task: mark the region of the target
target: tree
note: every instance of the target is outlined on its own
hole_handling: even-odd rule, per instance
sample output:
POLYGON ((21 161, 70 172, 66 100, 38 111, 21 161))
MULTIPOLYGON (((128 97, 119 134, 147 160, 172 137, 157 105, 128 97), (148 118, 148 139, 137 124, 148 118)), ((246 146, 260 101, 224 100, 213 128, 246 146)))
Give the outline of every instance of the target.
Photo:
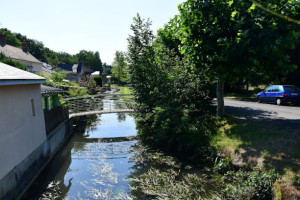
POLYGON ((137 16, 133 18, 133 23, 130 27, 134 34, 135 35, 129 35, 128 42, 128 50, 127 55, 128 59, 128 69, 130 82, 133 86, 133 89, 135 94, 134 98, 138 105, 136 108, 141 115, 145 115, 147 113, 152 112, 155 106, 154 103, 155 99, 152 93, 153 87, 155 83, 156 66, 154 62, 155 58, 154 50, 152 44, 154 37, 151 28, 150 30, 151 23, 149 19, 146 21, 141 18, 138 13, 137 16))
POLYGON ((127 63, 125 61, 125 56, 123 52, 117 51, 116 50, 115 56, 112 67, 112 76, 120 83, 125 83, 127 80, 127 63))
POLYGON ((1 28, 3 29, 0 29, 0 33, 4 34, 6 37, 6 43, 13 46, 20 47, 21 47, 21 42, 16 36, 16 35, 9 30, 5 28, 1 28))
POLYGON ((90 51, 82 50, 77 54, 76 55, 78 62, 80 62, 84 63, 85 66, 90 66, 92 70, 96 71, 100 71, 102 74, 103 69, 102 66, 102 62, 100 58, 100 55, 98 51, 94 52, 90 51))
POLYGON ((214 121, 207 108, 211 101, 208 94, 207 82, 207 78, 191 71, 190 64, 183 55, 177 55, 178 51, 173 49, 179 40, 173 40, 173 35, 169 32, 168 27, 160 30, 158 36, 155 40, 150 28, 151 22, 143 20, 137 14, 131 27, 134 35, 128 37, 128 60, 130 80, 134 91, 134 96, 136 104, 134 107, 138 121, 137 126, 140 127, 140 134, 142 138, 151 140, 151 145, 171 152, 182 158, 186 158, 186 155, 194 155, 207 158, 210 153, 211 155, 209 142, 215 126, 213 125, 214 121))
MULTIPOLYGON (((255 7, 255 4, 241 0, 220 0, 208 1, 189 0, 179 6, 180 14, 178 18, 176 35, 181 40, 180 49, 181 53, 189 58, 189 59, 197 69, 211 78, 211 80, 217 82, 218 114, 223 116, 224 112, 224 96, 223 91, 225 81, 233 83, 240 77, 246 78, 253 73, 268 74, 269 78, 276 80, 279 76, 295 69, 295 66, 291 63, 287 52, 294 48, 294 43, 299 37, 299 27, 273 15, 255 7)), ((287 15, 298 16, 293 6, 289 5, 291 1, 281 1, 269 0, 261 2, 265 6, 274 8, 278 12, 284 13, 287 15)))

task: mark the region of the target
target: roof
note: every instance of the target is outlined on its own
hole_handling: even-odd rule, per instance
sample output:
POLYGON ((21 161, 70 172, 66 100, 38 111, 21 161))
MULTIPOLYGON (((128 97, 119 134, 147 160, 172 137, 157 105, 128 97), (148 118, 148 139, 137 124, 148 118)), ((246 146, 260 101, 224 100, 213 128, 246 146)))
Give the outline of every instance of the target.
POLYGON ((100 71, 96 71, 91 74, 93 76, 100 76, 100 71))
POLYGON ((29 72, 22 70, 6 64, 0 62, 0 86, 3 85, 10 85, 29 84, 38 84, 43 83, 45 82, 45 78, 29 72))
POLYGON ((36 63, 41 63, 41 62, 28 52, 24 52, 21 48, 19 48, 9 45, 5 44, 7 45, 1 46, 0 44, 0 52, 1 52, 6 56, 16 60, 24 61, 28 61, 36 63))
POLYGON ((61 89, 52 87, 43 85, 41 85, 41 93, 44 94, 54 94, 61 93, 64 91, 61 89))
POLYGON ((57 67, 64 71, 76 73, 81 73, 83 66, 83 64, 81 63, 77 64, 58 64, 58 66, 57 67))

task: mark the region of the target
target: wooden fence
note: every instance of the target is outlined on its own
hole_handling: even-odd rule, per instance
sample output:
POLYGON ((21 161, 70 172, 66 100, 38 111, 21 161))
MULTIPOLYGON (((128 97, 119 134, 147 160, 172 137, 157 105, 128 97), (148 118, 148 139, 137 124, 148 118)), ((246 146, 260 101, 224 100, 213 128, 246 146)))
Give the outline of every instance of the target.
POLYGON ((44 110, 45 123, 46 129, 46 133, 48 134, 60 124, 64 121, 69 118, 69 113, 68 109, 63 107, 64 106, 59 106, 47 111, 48 110, 44 110))

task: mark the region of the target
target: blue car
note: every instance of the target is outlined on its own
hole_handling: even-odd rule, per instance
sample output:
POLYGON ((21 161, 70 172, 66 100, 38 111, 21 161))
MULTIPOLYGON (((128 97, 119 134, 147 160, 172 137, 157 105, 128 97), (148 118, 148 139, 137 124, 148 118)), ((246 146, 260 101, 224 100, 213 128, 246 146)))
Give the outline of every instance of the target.
POLYGON ((298 104, 300 103, 300 89, 295 86, 291 85, 274 85, 267 87, 265 90, 257 94, 256 97, 257 102, 261 103, 262 102, 274 102, 278 105, 279 105, 285 102, 294 102, 298 104))

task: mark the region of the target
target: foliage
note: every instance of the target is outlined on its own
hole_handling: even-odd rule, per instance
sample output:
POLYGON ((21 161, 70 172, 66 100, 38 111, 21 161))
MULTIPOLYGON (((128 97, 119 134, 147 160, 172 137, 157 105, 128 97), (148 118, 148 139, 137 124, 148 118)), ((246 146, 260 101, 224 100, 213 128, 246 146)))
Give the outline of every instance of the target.
POLYGON ((7 40, 7 44, 20 48, 22 47, 22 42, 26 40, 30 53, 39 60, 50 64, 55 66, 58 64, 73 64, 81 62, 84 62, 85 66, 89 66, 95 71, 102 71, 102 63, 99 52, 94 52, 90 51, 82 50, 76 55, 72 55, 65 52, 56 52, 44 46, 42 42, 32 39, 28 38, 20 33, 13 33, 9 30, 5 28, 0 29, 0 33, 1 32, 6 35, 7 40))
MULTIPOLYGON (((292 63, 289 55, 291 51, 295 50, 295 44, 299 39, 300 26, 296 24, 290 23, 260 9, 249 1, 237 0, 238 1, 226 0, 206 1, 188 0, 179 6, 180 15, 176 16, 165 28, 175 39, 175 49, 179 49, 181 55, 186 56, 196 70, 204 73, 213 81, 219 80, 220 86, 226 82, 233 84, 240 79, 247 79, 252 74, 257 74, 270 80, 279 81, 279 77, 288 73, 296 68, 292 63)), ((282 1, 268 0, 266 1, 257 1, 266 7, 271 8, 278 13, 283 13, 291 17, 295 17, 299 16, 297 9, 295 9, 296 1, 282 1)), ((222 106, 222 86, 219 87, 218 106, 222 106)))
POLYGON ((100 55, 98 51, 95 52, 91 51, 82 50, 77 54, 74 56, 76 57, 78 62, 83 63, 84 63, 85 66, 90 66, 92 70, 96 71, 100 71, 102 74, 103 69, 102 66, 102 62, 100 58, 100 55))
POLYGON ((23 65, 20 63, 11 59, 12 58, 7 57, 2 53, 0 53, 0 62, 4 63, 11 66, 21 69, 26 71, 27 69, 28 68, 24 65, 23 65))
POLYGON ((88 90, 83 88, 79 88, 80 87, 76 88, 69 88, 68 92, 69 96, 69 97, 84 96, 88 95, 88 90))
POLYGON ((226 182, 230 182, 226 186, 223 191, 223 198, 226 199, 238 200, 242 199, 249 200, 255 200, 253 199, 259 200, 272 199, 273 190, 272 189, 275 182, 278 176, 271 171, 269 172, 263 172, 258 170, 248 171, 244 171, 240 170, 236 172, 232 171, 228 172, 223 178, 226 182))
POLYGON ((21 42, 23 41, 21 41, 17 38, 15 34, 14 34, 9 30, 5 28, 1 28, 3 29, 0 29, 0 33, 4 34, 6 37, 6 43, 12 45, 12 46, 21 47, 22 43, 21 42))
POLYGON ((225 174, 226 172, 234 169, 233 167, 232 160, 230 155, 227 156, 223 159, 216 158, 213 168, 213 171, 216 173, 225 174))
POLYGON ((51 78, 53 82, 61 82, 62 80, 66 78, 66 74, 62 72, 61 73, 59 68, 56 68, 52 73, 51 78))
POLYGON ((123 52, 117 51, 116 50, 115 57, 113 62, 113 66, 111 71, 112 73, 112 77, 116 79, 118 82, 119 83, 126 83, 127 81, 127 63, 125 61, 125 56, 123 52))
POLYGON ((162 148, 180 157, 195 161, 208 161, 200 158, 208 158, 211 162, 213 151, 210 146, 210 142, 211 135, 215 132, 214 119, 208 110, 211 99, 208 95, 211 93, 209 80, 200 74, 195 74, 188 61, 181 57, 177 56, 175 52, 170 49, 170 42, 164 38, 171 36, 161 31, 159 37, 154 41, 154 37, 150 28, 151 22, 142 20, 138 14, 134 19, 134 23, 130 26, 135 35, 128 37, 128 69, 134 94, 134 100, 137 104, 133 107, 137 111, 138 125, 143 139, 151 140, 151 144, 158 148, 162 148))
POLYGON ((63 195, 62 196, 62 192, 59 186, 61 182, 60 181, 54 182, 56 181, 51 181, 48 186, 47 189, 48 190, 41 195, 43 196, 38 199, 41 200, 50 200, 61 199, 63 195))
POLYGON ((94 77, 93 79, 96 83, 97 86, 102 87, 102 77, 98 76, 94 77))
MULTIPOLYGON (((98 86, 95 80, 96 79, 91 79, 89 80, 84 82, 80 82, 80 86, 85 87, 87 88, 88 92, 88 94, 92 95, 98 93, 98 91, 96 87, 98 86)), ((102 84, 102 79, 101 82, 102 84)))
POLYGON ((49 79, 51 78, 49 78, 42 73, 41 72, 37 72, 36 74, 45 78, 46 80, 45 84, 44 82, 43 85, 52 86, 53 84, 53 82, 49 79))
POLYGON ((160 171, 156 169, 151 168, 148 172, 135 179, 130 179, 138 185, 134 190, 140 190, 144 193, 150 196, 155 197, 155 199, 163 200, 180 199, 206 199, 215 200, 220 199, 218 195, 215 191, 211 191, 207 188, 205 188, 205 184, 210 184, 208 180, 201 178, 194 174, 189 174, 182 176, 179 181, 179 177, 180 171, 176 171, 171 169, 166 171, 160 171))

